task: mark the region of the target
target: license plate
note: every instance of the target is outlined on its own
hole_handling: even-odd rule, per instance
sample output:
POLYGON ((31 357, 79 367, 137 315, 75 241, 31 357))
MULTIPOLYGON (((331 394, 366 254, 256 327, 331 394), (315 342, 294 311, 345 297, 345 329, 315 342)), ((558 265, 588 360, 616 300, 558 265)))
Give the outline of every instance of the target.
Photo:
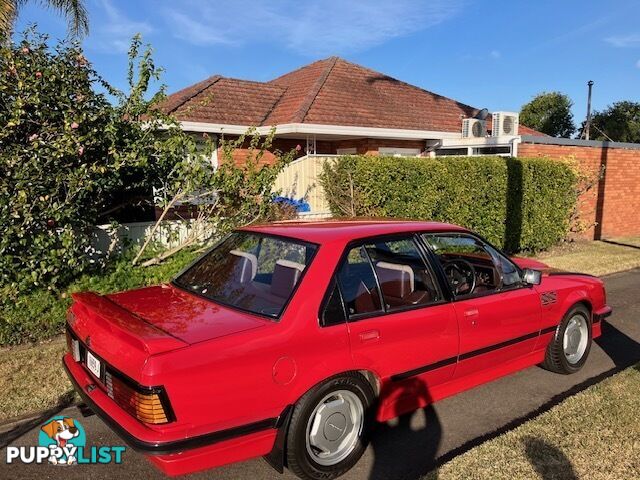
POLYGON ((88 368, 97 378, 101 378, 101 363, 91 352, 87 351, 87 355, 86 364, 88 368))
POLYGON ((72 354, 73 358, 76 362, 80 362, 81 358, 80 357, 80 348, 79 341, 74 339, 72 339, 72 354))

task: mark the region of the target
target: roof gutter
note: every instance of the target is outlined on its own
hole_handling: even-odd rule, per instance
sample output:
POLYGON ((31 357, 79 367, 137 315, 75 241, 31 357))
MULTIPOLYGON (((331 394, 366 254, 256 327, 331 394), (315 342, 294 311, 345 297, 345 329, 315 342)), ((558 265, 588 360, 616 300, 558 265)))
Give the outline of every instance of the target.
MULTIPOLYGON (((313 134, 317 135, 354 136, 362 137, 413 140, 438 139, 460 139, 462 134, 455 132, 450 132, 385 128, 350 126, 298 123, 290 123, 276 126, 276 135, 294 134, 307 135, 313 134)), ((240 135, 245 133, 252 127, 248 125, 233 125, 198 122, 183 121, 179 124, 186 131, 240 135)), ((273 127, 269 126, 254 127, 260 135, 267 135, 273 127)))

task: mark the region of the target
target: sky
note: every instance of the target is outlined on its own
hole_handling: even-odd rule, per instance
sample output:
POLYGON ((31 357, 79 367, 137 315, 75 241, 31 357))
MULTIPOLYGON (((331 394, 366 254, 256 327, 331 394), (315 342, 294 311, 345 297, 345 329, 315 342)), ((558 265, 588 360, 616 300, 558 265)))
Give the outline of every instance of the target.
MULTIPOLYGON (((587 80, 594 80, 593 109, 600 110, 618 100, 640 101, 640 0, 483 0, 268 0, 85 0, 89 11, 90 33, 83 41, 85 53, 102 76, 121 89, 126 83, 127 50, 132 35, 141 32, 144 42, 153 45, 155 62, 165 68, 163 79, 170 93, 215 74, 264 82, 315 60, 335 55, 475 107, 514 112, 541 91, 558 91, 568 94, 573 101, 576 125, 586 117, 587 80)), ((41 6, 41 2, 29 1, 20 12, 17 32, 34 23, 54 39, 66 37, 66 20, 41 6)))

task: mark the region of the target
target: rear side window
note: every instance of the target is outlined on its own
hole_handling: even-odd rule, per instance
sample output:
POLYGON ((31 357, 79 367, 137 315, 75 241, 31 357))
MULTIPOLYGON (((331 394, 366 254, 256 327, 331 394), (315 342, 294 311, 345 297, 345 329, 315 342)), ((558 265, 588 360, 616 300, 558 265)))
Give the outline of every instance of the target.
POLYGON ((384 239, 371 241, 351 249, 339 270, 338 281, 343 297, 345 309, 349 318, 386 311, 401 310, 410 307, 427 305, 439 301, 441 296, 431 271, 423 259, 412 236, 390 240, 384 239))
POLYGON ((391 311, 413 306, 427 305, 439 301, 440 297, 433 275, 423 259, 413 237, 387 241, 381 241, 365 245, 368 255, 374 267, 386 309, 391 311))
POLYGON ((346 320, 346 315, 341 295, 336 281, 334 280, 331 284, 329 290, 329 294, 324 304, 321 321, 321 325, 325 327, 344 323, 346 320))
POLYGON ((347 313, 349 317, 383 311, 375 275, 370 261, 364 246, 358 246, 350 250, 338 273, 338 279, 342 292, 347 313))

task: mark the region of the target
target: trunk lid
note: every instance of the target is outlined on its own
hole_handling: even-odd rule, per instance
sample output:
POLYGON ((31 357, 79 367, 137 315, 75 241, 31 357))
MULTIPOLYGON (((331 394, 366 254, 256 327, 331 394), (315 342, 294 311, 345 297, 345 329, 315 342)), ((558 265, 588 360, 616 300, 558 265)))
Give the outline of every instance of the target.
POLYGON ((109 300, 126 310, 152 327, 185 343, 190 344, 221 337, 263 327, 271 322, 267 320, 220 305, 182 290, 171 285, 160 285, 108 295, 109 300))
POLYGON ((264 326, 271 322, 221 306, 168 285, 144 288, 105 296, 90 292, 72 294, 74 301, 68 323, 73 338, 77 338, 83 346, 109 365, 144 384, 144 370, 148 357, 186 347, 193 343, 242 332, 264 326))

